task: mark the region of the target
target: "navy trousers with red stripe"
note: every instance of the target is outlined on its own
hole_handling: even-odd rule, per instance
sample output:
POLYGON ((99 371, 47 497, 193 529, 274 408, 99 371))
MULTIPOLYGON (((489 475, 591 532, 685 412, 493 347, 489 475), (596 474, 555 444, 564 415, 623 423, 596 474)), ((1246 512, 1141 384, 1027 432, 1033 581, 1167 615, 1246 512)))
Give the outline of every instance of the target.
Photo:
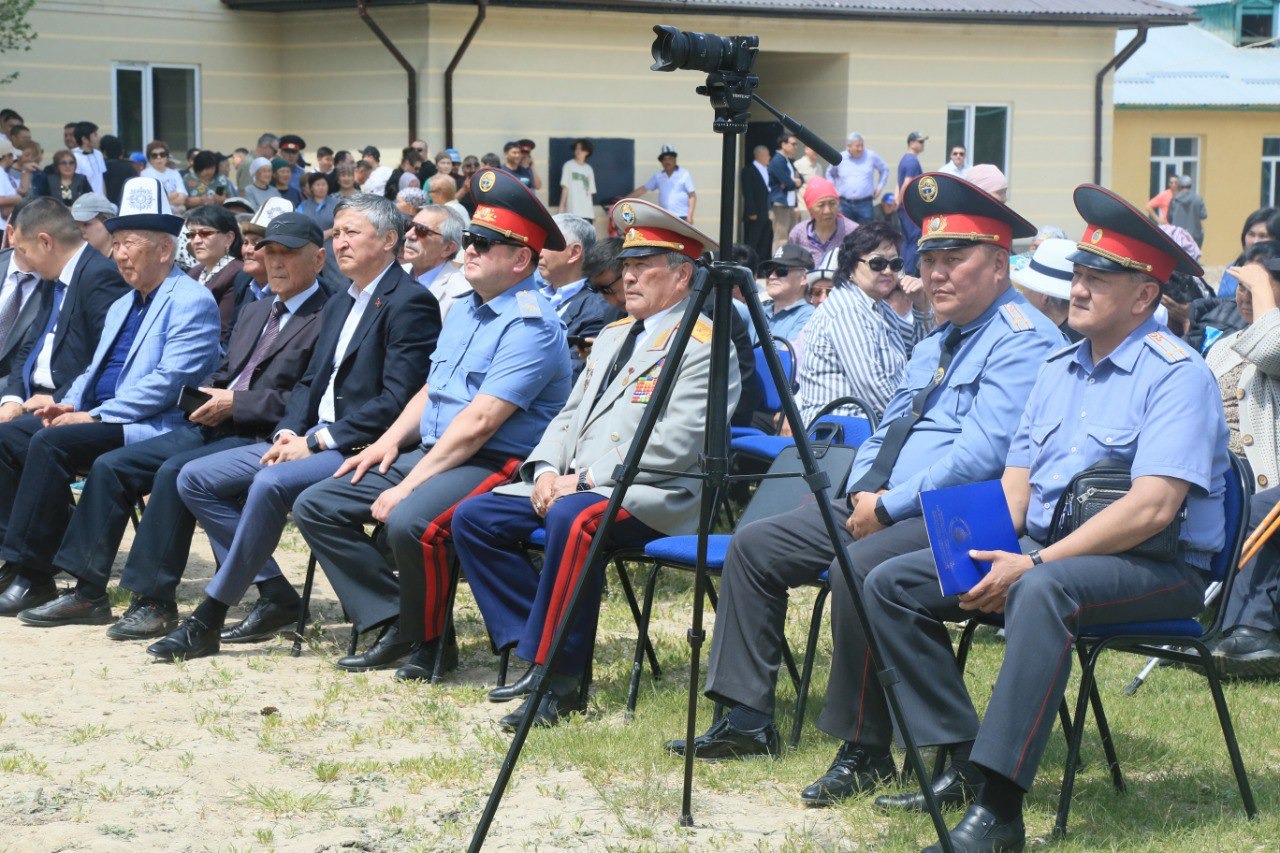
MULTIPOLYGON (((554 502, 543 520, 534 512, 529 497, 490 493, 469 499, 459 506, 453 518, 453 544, 496 649, 514 646, 517 656, 535 663, 544 663, 557 627, 563 619, 576 581, 582 574, 594 534, 600 526, 608 499, 591 491, 568 495, 554 502), (537 571, 519 544, 545 523, 547 535, 542 572, 537 571)), ((602 568, 586 577, 583 587, 584 602, 570 631, 555 670, 575 675, 583 671, 592 653, 591 640, 598 615, 604 573, 602 568)), ((615 547, 640 544, 662 535, 621 510, 611 532, 610 544, 615 547)))

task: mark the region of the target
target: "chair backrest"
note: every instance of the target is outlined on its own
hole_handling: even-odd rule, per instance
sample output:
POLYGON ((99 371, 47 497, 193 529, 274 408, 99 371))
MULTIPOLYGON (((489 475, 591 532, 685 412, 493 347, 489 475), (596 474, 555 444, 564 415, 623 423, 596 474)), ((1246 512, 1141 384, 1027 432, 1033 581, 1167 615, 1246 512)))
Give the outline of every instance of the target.
POLYGON ((840 444, 857 447, 873 434, 878 424, 876 413, 869 403, 855 396, 843 396, 830 401, 811 419, 809 426, 809 434, 812 440, 840 444), (844 415, 834 414, 837 410, 853 406, 862 411, 864 416, 844 415))
MULTIPOLYGON (((774 414, 782 409, 782 400, 778 389, 772 379, 762 344, 758 342, 754 349, 756 376, 763 386, 764 394, 760 409, 774 414)), ((783 338, 774 337, 773 341, 789 384, 793 389, 795 382, 795 357, 793 344, 783 338)))
MULTIPOLYGON (((1228 452, 1230 466, 1224 478, 1225 543, 1210 562, 1211 580, 1225 583, 1227 587, 1224 592, 1229 592, 1229 581, 1233 578, 1247 532, 1249 516, 1249 499, 1252 494, 1252 478, 1248 463, 1234 453, 1228 452)), ((1226 601, 1225 594, 1219 600, 1226 601)))
MULTIPOLYGON (((805 504, 814 502, 814 495, 801 476, 766 477, 760 483, 738 522, 738 526, 791 511, 805 504)), ((858 448, 839 444, 819 444, 812 447, 818 467, 826 472, 830 481, 830 492, 843 488, 858 448)), ((776 457, 768 470, 768 474, 803 474, 803 468, 797 447, 792 446, 785 449, 776 457)))

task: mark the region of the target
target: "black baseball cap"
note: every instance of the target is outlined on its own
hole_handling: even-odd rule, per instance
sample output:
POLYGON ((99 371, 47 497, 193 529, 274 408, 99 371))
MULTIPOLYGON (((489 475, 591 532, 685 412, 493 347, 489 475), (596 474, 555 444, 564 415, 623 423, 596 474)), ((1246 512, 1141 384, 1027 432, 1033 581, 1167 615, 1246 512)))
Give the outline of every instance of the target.
POLYGON ((814 263, 810 252, 797 244, 787 243, 779 247, 772 257, 761 262, 758 266, 759 274, 766 277, 776 268, 781 274, 793 269, 802 269, 808 271, 814 269, 814 263))
POLYGON ((264 237, 260 240, 258 245, 276 243, 290 249, 299 249, 310 243, 318 247, 324 244, 323 234, 318 224, 308 216, 294 212, 278 214, 267 226, 264 237))

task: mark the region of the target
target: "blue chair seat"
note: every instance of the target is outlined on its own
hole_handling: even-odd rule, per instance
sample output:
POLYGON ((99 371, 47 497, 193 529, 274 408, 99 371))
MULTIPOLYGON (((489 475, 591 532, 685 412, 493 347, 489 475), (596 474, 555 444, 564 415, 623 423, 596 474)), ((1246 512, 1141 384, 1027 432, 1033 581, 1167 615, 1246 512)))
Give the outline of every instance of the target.
MULTIPOLYGON (((696 564, 697 535, 682 535, 660 538, 649 543, 645 548, 645 556, 658 562, 677 564, 692 565, 696 564)), ((718 534, 708 537, 707 563, 709 570, 718 571, 724 566, 730 539, 730 535, 718 534)))
POLYGON ((1081 629, 1080 634, 1081 639, 1096 639, 1108 637, 1157 635, 1163 637, 1174 636, 1192 638, 1201 638, 1204 634, 1204 628, 1196 619, 1175 619, 1138 622, 1131 622, 1089 626, 1081 629))
POLYGON ((761 433, 732 439, 729 446, 734 453, 745 453, 753 457, 772 461, 785 449, 795 444, 794 438, 787 436, 776 436, 761 433))
POLYGON ((735 439, 748 436, 767 435, 763 431, 755 427, 743 426, 730 426, 730 433, 731 439, 735 439))

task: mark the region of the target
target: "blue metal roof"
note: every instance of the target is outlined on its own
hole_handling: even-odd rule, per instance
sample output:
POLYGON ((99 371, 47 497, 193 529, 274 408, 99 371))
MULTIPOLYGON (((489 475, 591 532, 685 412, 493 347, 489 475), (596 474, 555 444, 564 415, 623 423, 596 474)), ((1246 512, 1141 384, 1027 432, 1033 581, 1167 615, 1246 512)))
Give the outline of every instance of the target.
MULTIPOLYGON (((1149 30, 1146 43, 1116 72, 1113 93, 1114 104, 1119 107, 1231 107, 1280 108, 1280 47, 1236 47, 1196 26, 1180 26, 1149 30)), ((1117 35, 1117 51, 1132 39, 1134 31, 1119 31, 1117 35)))

